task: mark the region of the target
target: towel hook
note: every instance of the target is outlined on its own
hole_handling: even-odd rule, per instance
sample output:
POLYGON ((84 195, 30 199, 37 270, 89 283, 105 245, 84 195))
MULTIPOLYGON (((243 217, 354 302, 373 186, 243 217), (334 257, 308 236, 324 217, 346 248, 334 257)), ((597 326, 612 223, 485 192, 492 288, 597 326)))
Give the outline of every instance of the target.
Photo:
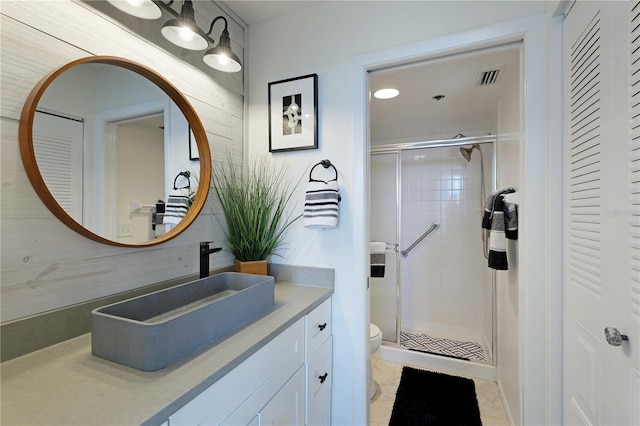
POLYGON ((190 189, 190 175, 191 175, 189 171, 183 171, 179 173, 178 174, 174 179, 173 188, 174 190, 181 189, 190 189), (187 185, 178 189, 177 184, 178 179, 182 176, 187 179, 187 185))

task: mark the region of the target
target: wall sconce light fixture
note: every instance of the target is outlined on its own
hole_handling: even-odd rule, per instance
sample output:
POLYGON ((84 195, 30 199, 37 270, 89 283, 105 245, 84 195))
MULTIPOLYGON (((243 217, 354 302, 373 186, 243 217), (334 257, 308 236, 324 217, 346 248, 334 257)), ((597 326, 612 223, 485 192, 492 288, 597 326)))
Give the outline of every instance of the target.
POLYGON ((207 49, 202 59, 209 66, 222 72, 239 72, 242 68, 240 59, 232 52, 227 19, 221 15, 213 19, 207 33, 200 29, 195 20, 193 4, 192 0, 184 0, 180 14, 171 8, 174 0, 170 0, 166 3, 155 0, 107 0, 113 6, 126 13, 144 19, 157 19, 161 17, 163 9, 175 17, 164 24, 161 30, 162 35, 170 42, 180 47, 191 50, 206 50, 210 44, 215 46, 207 49), (224 27, 217 45, 210 35, 217 20, 223 20, 224 27))

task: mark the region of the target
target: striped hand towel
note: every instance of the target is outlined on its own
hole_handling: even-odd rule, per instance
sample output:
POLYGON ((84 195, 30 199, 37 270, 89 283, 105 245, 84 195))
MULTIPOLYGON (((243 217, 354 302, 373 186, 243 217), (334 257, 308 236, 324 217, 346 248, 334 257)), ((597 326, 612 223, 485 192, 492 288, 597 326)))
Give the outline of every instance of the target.
POLYGON ((305 203, 303 221, 303 226, 315 229, 336 228, 338 223, 339 213, 339 203, 340 195, 337 180, 331 180, 327 182, 315 180, 309 180, 305 198, 305 203))
POLYGON ((189 204, 188 200, 187 191, 183 189, 177 189, 170 192, 166 205, 163 220, 164 225, 171 225, 170 228, 178 224, 186 214, 189 208, 189 204))

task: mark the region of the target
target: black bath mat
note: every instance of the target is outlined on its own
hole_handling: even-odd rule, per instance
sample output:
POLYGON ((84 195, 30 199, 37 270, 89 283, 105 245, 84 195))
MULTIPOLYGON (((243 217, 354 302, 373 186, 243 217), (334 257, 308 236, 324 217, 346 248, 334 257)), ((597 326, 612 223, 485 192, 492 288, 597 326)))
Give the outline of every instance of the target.
POLYGON ((465 378, 411 368, 404 366, 399 386, 397 391, 389 426, 418 426, 435 425, 478 426, 482 424, 473 380, 465 378))

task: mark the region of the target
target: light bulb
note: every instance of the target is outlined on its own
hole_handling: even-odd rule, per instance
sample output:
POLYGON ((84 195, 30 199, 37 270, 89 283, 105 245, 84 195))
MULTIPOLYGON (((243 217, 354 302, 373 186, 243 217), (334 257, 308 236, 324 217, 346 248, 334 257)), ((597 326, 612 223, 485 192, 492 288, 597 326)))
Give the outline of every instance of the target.
POLYGON ((189 41, 193 40, 195 35, 193 31, 189 28, 185 26, 181 26, 178 31, 180 38, 185 41, 189 41))
POLYGON ((222 65, 227 65, 231 62, 230 61, 229 57, 223 54, 219 55, 218 56, 218 62, 222 65))
POLYGON ((399 92, 397 89, 389 88, 385 88, 387 89, 381 89, 377 91, 374 93, 374 97, 378 99, 390 99, 395 97, 398 96, 399 92))
POLYGON ((139 7, 143 5, 144 1, 145 0, 126 0, 128 4, 129 4, 133 7, 139 7))

